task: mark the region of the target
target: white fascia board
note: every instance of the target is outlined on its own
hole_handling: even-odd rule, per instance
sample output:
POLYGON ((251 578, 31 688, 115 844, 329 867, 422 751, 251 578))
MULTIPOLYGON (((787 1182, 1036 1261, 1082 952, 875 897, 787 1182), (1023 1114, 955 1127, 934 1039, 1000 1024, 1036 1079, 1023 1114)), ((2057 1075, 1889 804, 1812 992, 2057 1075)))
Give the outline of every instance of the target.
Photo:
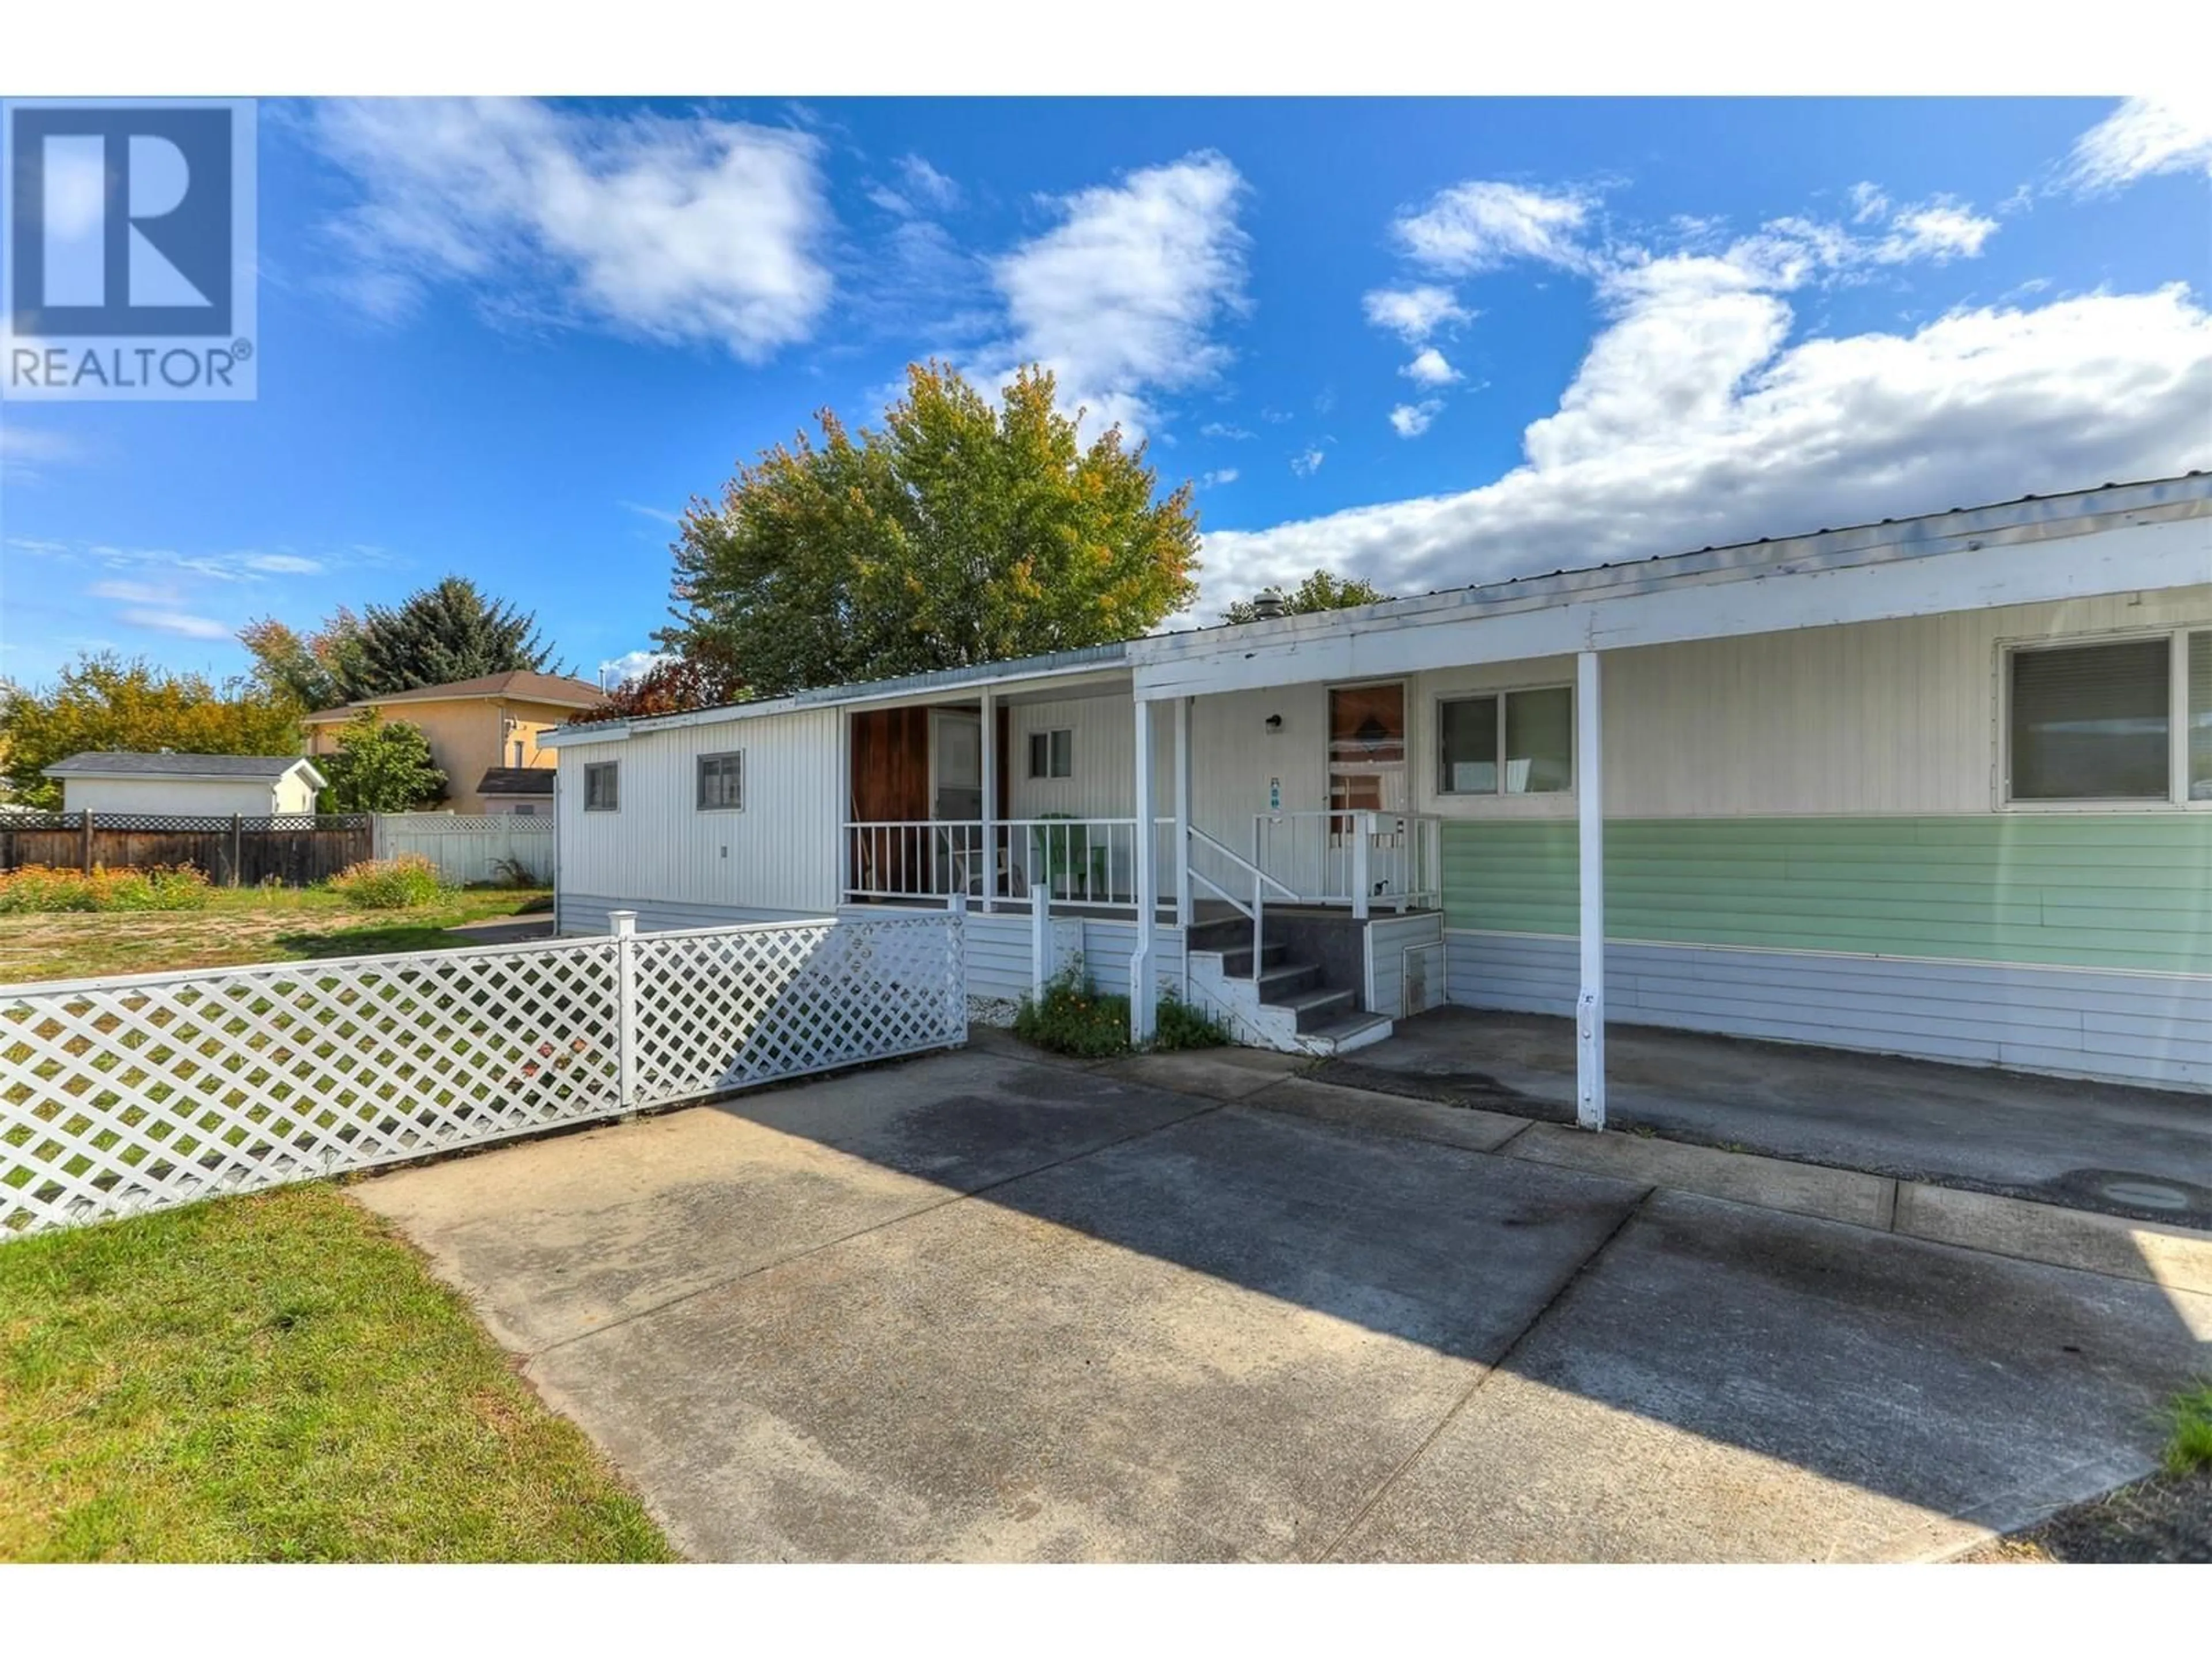
POLYGON ((1097 684, 1128 684, 1129 670, 1118 666, 1104 670, 1079 664, 1059 669, 1001 677, 987 675, 933 687, 872 692, 858 687, 847 696, 784 697, 679 714, 559 727, 540 738, 538 746, 556 748, 622 741, 635 735, 691 726, 715 724, 831 709, 860 710, 878 708, 943 704, 969 700, 988 687, 1003 701, 1032 688, 1066 690, 1097 684))
POLYGON ((2212 518, 2197 517, 2118 526, 2082 535, 1966 547, 1930 556, 1852 565, 1773 569, 1761 574, 1671 582, 1632 592, 1507 605, 1472 616, 1417 612, 1371 619, 1362 625, 1244 647, 1224 638, 1210 651, 1158 653, 1136 665, 1136 696, 1143 701, 1325 680, 1347 680, 1566 654, 1586 649, 1607 650, 2212 583, 2212 518))

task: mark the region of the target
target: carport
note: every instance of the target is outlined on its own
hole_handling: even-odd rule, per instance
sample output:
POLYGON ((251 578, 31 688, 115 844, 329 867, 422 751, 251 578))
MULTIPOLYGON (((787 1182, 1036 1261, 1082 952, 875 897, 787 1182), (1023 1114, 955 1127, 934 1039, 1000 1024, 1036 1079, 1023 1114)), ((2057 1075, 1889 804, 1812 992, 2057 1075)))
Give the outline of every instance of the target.
MULTIPOLYGON (((1610 1124, 1644 1134, 2179 1225, 2212 1229, 2212 1098, 2195 1094, 1616 1023, 1609 1031, 1610 1124)), ((1539 1015, 1447 1008, 1400 1023, 1389 1040, 1322 1066, 1315 1075, 1344 1085, 1553 1121, 1576 1120, 1577 1053, 1572 1022, 1539 1015)))

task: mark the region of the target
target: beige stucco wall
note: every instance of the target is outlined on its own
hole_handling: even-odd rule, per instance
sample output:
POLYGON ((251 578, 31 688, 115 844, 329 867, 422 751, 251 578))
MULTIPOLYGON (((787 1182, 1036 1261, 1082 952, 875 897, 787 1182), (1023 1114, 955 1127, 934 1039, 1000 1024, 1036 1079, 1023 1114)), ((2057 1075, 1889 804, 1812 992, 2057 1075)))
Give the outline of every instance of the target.
MULTIPOLYGON (((386 720, 404 720, 424 732, 436 763, 447 775, 448 797, 441 805, 458 813, 480 813, 510 810, 511 800, 489 800, 475 788, 487 769, 501 766, 554 768, 555 751, 538 748, 538 739, 574 711, 557 705, 508 698, 459 698, 394 702, 380 710, 386 720)), ((332 719, 307 724, 308 754, 323 756, 335 751, 343 720, 332 719)))

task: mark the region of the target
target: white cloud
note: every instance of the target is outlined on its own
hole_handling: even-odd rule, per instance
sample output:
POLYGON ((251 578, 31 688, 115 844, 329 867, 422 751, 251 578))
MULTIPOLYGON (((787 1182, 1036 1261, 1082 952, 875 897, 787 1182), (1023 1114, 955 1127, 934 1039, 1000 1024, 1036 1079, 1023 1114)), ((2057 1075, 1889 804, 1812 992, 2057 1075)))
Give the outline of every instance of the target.
POLYGON ((618 504, 634 514, 672 526, 681 525, 682 514, 666 509, 624 500, 618 504))
POLYGON ((1297 476, 1309 477, 1320 469, 1327 459, 1324 452, 1318 447, 1310 447, 1292 457, 1290 462, 1291 470, 1297 476))
POLYGON ((1450 289, 1432 285, 1419 285, 1404 289, 1377 289, 1363 296, 1364 313, 1369 324, 1396 332, 1410 344, 1419 344, 1440 329, 1468 323, 1478 313, 1461 307, 1450 289))
POLYGON ((1250 439, 1255 435, 1251 430, 1232 424, 1217 422, 1206 423, 1200 428, 1200 436, 1207 438, 1227 441, 1243 441, 1250 439))
POLYGON ((1889 198, 1881 188, 1870 181, 1862 181, 1853 185, 1848 192, 1853 222, 1861 223, 1878 220, 1886 214, 1889 207, 1889 198))
POLYGON ((630 651, 617 657, 604 660, 599 665, 599 683, 606 686, 617 686, 641 677, 659 664, 675 659, 670 654, 641 648, 630 651))
POLYGON ((1956 311, 1911 331, 1785 342, 1794 318, 1777 273, 1809 282, 1820 270, 1784 248, 1784 238, 1723 258, 1670 256, 1619 274, 1601 292, 1609 316, 1556 410, 1527 429, 1524 464, 1480 489, 1366 507, 1255 532, 1218 532, 1204 540, 1208 602, 1323 568, 1370 578, 1389 591, 1412 592, 1930 511, 2212 465, 2212 318, 2185 287, 2063 298, 2033 309, 1996 306, 1956 311))
POLYGON ((1240 476, 1239 469, 1225 468, 1206 472, 1200 480, 1200 485, 1206 487, 1216 487, 1236 483, 1240 476))
POLYGON ((1421 211, 1403 213, 1393 222, 1392 232, 1403 252, 1419 265, 1449 275, 1468 275, 1492 269, 1518 259, 1530 259, 1571 269, 1584 268, 1589 258, 1580 240, 1594 204, 1587 196, 1574 191, 1549 191, 1494 181, 1469 180, 1443 190, 1421 211))
POLYGON ((2084 193, 2113 190, 2146 176, 2174 172, 2202 173, 2212 178, 2212 95, 2199 94, 2187 103, 2131 97, 2076 142, 2069 159, 2066 182, 2084 193))
POLYGON ((897 163, 902 184, 908 197, 932 209, 947 212, 959 206, 962 192, 957 184, 917 155, 902 156, 897 163))
POLYGON ((1410 438, 1420 435, 1427 430, 1443 407, 1443 400, 1431 398, 1415 404, 1400 404, 1391 410, 1388 417, 1392 428, 1402 438, 1410 438))
POLYGON ((295 555, 257 553, 240 556, 240 562, 244 569, 264 574, 319 574, 324 568, 318 561, 295 555))
POLYGON ((232 641, 235 631, 231 625, 210 617, 172 610, 131 608, 118 612, 118 620, 129 625, 191 639, 207 641, 232 641))
POLYGON ((1424 386, 1440 386, 1455 382, 1462 377, 1437 349, 1431 347, 1423 350, 1413 360, 1400 369, 1399 373, 1424 386))
POLYGON ((173 606, 179 602, 179 596, 176 589, 171 586, 117 580, 94 582, 85 590, 88 597, 140 605, 173 606))
POLYGON ((1248 187, 1236 168, 1218 153, 1200 152, 1052 202, 1061 220, 1055 227, 991 262, 991 276, 1006 301, 1012 335, 991 353, 1002 365, 1040 362, 1057 374, 1063 402, 1087 405, 1094 428, 1117 422, 1133 437, 1157 421, 1154 396, 1203 383, 1218 374, 1231 354, 1213 336, 1219 323, 1244 311, 1248 237, 1237 221, 1248 187))
POLYGON ((37 478, 44 467, 79 459, 83 452, 76 440, 55 429, 23 425, 20 416, 11 414, 5 422, 0 422, 0 478, 25 483, 37 478))
POLYGON ((1996 221, 1948 201, 1940 200, 1899 210, 1891 222, 1889 234, 1873 247, 1870 257, 1879 262, 1894 264, 1924 258, 1941 264, 1954 258, 1978 258, 1986 240, 2000 228, 1996 221))
POLYGON ((386 319, 408 315, 436 283, 465 284, 492 311, 599 322, 619 332, 667 342, 715 343, 750 362, 808 336, 830 299, 831 278, 820 251, 830 228, 817 138, 799 131, 716 120, 577 112, 520 100, 365 100, 316 105, 313 131, 325 153, 356 176, 363 198, 334 223, 338 240, 357 262, 344 284, 357 303, 386 319))

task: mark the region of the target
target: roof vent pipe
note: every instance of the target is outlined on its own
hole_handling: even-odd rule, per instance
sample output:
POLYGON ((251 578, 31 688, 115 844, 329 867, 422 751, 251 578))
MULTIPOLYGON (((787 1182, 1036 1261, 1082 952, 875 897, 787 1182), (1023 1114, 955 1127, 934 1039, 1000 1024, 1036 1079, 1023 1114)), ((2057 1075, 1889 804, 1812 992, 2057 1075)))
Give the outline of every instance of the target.
POLYGON ((1255 620, 1270 620, 1280 618, 1286 613, 1286 603, 1284 596, 1279 589, 1271 586, 1261 589, 1255 594, 1252 602, 1252 608, 1255 620))

